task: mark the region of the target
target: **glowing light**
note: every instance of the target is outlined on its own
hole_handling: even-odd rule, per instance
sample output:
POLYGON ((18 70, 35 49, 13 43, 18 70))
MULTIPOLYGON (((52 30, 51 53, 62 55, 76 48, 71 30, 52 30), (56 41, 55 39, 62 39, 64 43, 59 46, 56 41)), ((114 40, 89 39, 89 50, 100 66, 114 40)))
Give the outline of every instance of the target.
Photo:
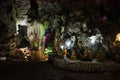
POLYGON ((49 22, 45 21, 43 25, 42 25, 40 30, 41 32, 41 37, 43 40, 44 34, 45 36, 45 31, 48 27, 49 26, 49 22))
POLYGON ((39 46, 37 42, 34 42, 34 47, 38 47, 39 46))
POLYGON ((20 21, 19 24, 22 25, 27 25, 26 20, 22 20, 24 21, 20 21))
POLYGON ((44 24, 41 23, 37 21, 34 21, 34 23, 30 25, 29 26, 27 29, 27 37, 29 38, 30 44, 31 46, 35 45, 33 46, 39 47, 40 50, 41 48, 44 52, 45 44, 45 40, 46 36, 45 35, 45 31, 48 27, 49 26, 49 22, 45 21, 44 24), (36 39, 37 41, 37 45, 35 42, 33 45, 33 41, 36 39))
POLYGON ((27 59, 27 56, 25 56, 25 59, 27 59))
POLYGON ((21 52, 24 53, 25 49, 24 48, 20 48, 21 52))
POLYGON ((29 53, 30 52, 28 48, 29 47, 24 47, 26 48, 20 48, 20 51, 25 55, 29 53))
POLYGON ((67 53, 67 49, 64 50, 64 55, 68 54, 67 53))
POLYGON ((46 21, 44 23, 44 29, 47 29, 49 25, 49 23, 50 22, 46 21))
POLYGON ((44 53, 48 54, 52 54, 52 47, 49 47, 45 49, 44 53))
POLYGON ((120 34, 119 32, 116 36, 116 40, 114 41, 119 41, 120 43, 120 34))
POLYGON ((91 36, 90 39, 91 39, 91 43, 93 43, 94 44, 96 40, 96 37, 95 36, 91 36))
POLYGON ((62 45, 60 46, 63 51, 64 47, 64 46, 62 45))
POLYGON ((18 25, 25 26, 27 26, 27 19, 26 18, 24 19, 20 20, 22 19, 17 20, 16 25, 16 32, 18 35, 19 31, 18 33, 19 28, 18 25))
POLYGON ((27 25, 27 19, 22 19, 24 20, 18 20, 16 24, 18 25, 22 25, 23 26, 27 25))
POLYGON ((70 40, 66 40, 65 45, 66 48, 69 49, 71 48, 71 41, 70 40))

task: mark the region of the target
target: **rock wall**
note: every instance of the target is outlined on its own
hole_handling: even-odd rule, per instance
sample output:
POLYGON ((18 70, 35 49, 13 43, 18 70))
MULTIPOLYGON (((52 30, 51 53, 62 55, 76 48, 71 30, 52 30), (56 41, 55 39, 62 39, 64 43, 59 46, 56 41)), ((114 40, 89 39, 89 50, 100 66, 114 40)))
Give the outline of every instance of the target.
MULTIPOLYGON (((74 11, 73 9, 78 10, 76 9, 85 10, 88 12, 93 13, 93 16, 96 12, 101 10, 99 5, 102 3, 104 5, 104 9, 102 9, 106 12, 104 14, 108 17, 109 21, 108 21, 107 25, 102 25, 101 23, 97 23, 95 19, 94 21, 93 19, 93 23, 95 21, 96 25, 94 26, 99 26, 100 24, 100 27, 99 27, 102 33, 110 35, 113 39, 114 38, 116 34, 120 31, 119 24, 120 26, 120 20, 119 13, 120 13, 119 9, 120 9, 119 5, 120 1, 119 0, 113 1, 115 0, 73 0, 75 1, 71 0, 36 0, 36 1, 38 5, 38 13, 40 13, 40 11, 44 6, 45 8, 46 4, 53 3, 61 6, 64 12, 68 8, 74 11), (114 23, 111 23, 112 22, 114 23)), ((16 20, 16 15, 18 19, 19 18, 25 18, 23 17, 28 15, 27 14, 33 4, 29 2, 35 0, 0 0, 0 54, 4 54, 9 53, 5 51, 9 51, 11 49, 10 46, 12 44, 16 44, 10 41, 10 39, 14 39, 13 35, 16 33, 16 28, 15 24, 16 20)), ((91 16, 92 18, 92 15, 88 15, 91 16)))
POLYGON ((30 8, 30 0, 15 0, 15 4, 17 12, 17 17, 20 18, 26 16, 27 13, 30 8))
POLYGON ((15 27, 16 29, 15 25, 15 21, 13 16, 14 14, 13 9, 13 5, 12 1, 8 0, 3 0, 5 1, 0 1, 0 12, 1 10, 0 15, 0 29, 1 27, 0 31, 1 35, 0 33, 0 41, 4 41, 3 40, 8 38, 15 33, 15 27))
POLYGON ((16 33, 15 18, 15 14, 16 14, 15 10, 14 1, 12 0, 3 0, 5 1, 1 0, 0 3, 0 56, 4 56, 8 54, 11 48, 11 44, 15 43, 12 41, 10 41, 10 40, 15 33, 16 33))

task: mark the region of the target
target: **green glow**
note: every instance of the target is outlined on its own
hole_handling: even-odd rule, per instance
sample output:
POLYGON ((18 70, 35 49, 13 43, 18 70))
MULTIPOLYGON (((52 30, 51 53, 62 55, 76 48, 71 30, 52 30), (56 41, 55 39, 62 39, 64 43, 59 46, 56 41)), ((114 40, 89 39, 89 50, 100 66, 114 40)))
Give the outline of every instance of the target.
POLYGON ((52 54, 52 47, 48 47, 46 48, 44 53, 47 54, 52 54))
POLYGON ((44 29, 48 29, 49 23, 50 22, 46 21, 44 23, 44 29))
POLYGON ((47 21, 46 20, 42 26, 41 27, 41 31, 40 29, 41 33, 40 37, 41 35, 41 39, 43 39, 45 32, 45 31, 48 27, 49 26, 49 22, 47 21))
POLYGON ((43 25, 42 25, 40 30, 41 32, 40 36, 41 38, 42 40, 45 32, 44 27, 43 25))
POLYGON ((34 42, 34 47, 38 47, 39 46, 37 42, 34 42))

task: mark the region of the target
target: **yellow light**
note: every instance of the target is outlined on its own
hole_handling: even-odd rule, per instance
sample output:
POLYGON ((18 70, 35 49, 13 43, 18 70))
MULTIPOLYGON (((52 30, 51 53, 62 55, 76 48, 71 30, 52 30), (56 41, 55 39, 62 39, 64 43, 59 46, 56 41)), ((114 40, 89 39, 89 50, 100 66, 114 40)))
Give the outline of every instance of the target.
POLYGON ((64 50, 64 55, 68 54, 67 53, 67 49, 64 50))
POLYGON ((27 57, 31 55, 29 54, 26 55, 27 57))
POLYGON ((25 59, 27 59, 27 56, 25 56, 25 59))
POLYGON ((20 49, 22 52, 23 54, 25 50, 23 49, 25 48, 20 48, 20 49))
POLYGON ((116 40, 114 41, 120 41, 120 34, 119 32, 116 36, 116 40))

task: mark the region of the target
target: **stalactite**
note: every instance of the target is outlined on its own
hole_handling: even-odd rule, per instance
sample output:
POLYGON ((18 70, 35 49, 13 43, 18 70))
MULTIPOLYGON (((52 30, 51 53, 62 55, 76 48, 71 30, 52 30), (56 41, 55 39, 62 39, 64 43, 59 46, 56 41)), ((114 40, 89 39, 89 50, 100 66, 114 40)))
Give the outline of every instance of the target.
POLYGON ((28 26, 27 31, 27 36, 29 39, 31 44, 31 48, 32 47, 35 41, 33 40, 37 39, 37 41, 36 41, 38 45, 38 47, 42 49, 43 51, 45 47, 45 31, 48 27, 48 23, 44 22, 46 23, 43 24, 37 21, 34 21, 34 23, 32 25, 28 26))

